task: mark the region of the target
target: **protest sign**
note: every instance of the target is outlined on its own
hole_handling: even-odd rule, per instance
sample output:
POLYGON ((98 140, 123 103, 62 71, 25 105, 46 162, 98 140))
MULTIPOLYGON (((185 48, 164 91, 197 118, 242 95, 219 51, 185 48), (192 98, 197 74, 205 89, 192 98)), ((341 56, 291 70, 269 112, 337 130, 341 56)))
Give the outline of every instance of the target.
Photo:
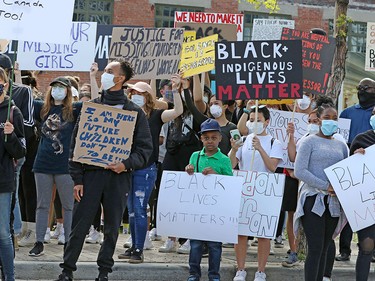
POLYGON ((69 43, 69 35, 72 23, 74 4, 74 0, 55 1, 41 0, 33 0, 29 1, 0 1, 0 39, 7 39, 54 43, 59 43, 64 44, 69 43))
MULTIPOLYGON (((197 12, 183 12, 175 11, 175 27, 182 26, 177 23, 196 23, 203 24, 201 23, 209 24, 205 30, 208 30, 215 29, 215 24, 219 24, 236 25, 236 31, 235 29, 236 38, 230 40, 225 37, 221 35, 220 29, 213 33, 206 34, 206 33, 197 34, 197 39, 208 36, 214 34, 219 34, 219 42, 224 38, 228 41, 243 41, 244 19, 244 14, 213 13, 197 12)), ((197 28, 193 30, 198 30, 197 28)))
POLYGON ((185 172, 167 171, 163 171, 160 187, 157 210, 157 215, 158 235, 180 237, 209 241, 237 243, 238 231, 238 217, 240 206, 241 194, 243 179, 238 177, 226 176, 214 174, 205 176, 200 173, 196 173, 189 175, 185 172))
POLYGON ((288 104, 292 104, 296 101, 293 99, 273 99, 271 100, 267 99, 263 99, 265 100, 259 100, 258 102, 261 106, 262 104, 267 105, 275 105, 288 104))
POLYGON ((35 70, 62 71, 88 71, 94 59, 95 54, 96 22, 73 22, 70 28, 70 44, 64 44, 46 43, 23 41, 19 41, 18 46, 18 54, 17 59, 22 69, 35 70))
POLYGON ((335 42, 335 38, 307 32, 308 31, 302 31, 285 28, 284 27, 281 40, 302 40, 302 54, 303 76, 303 88, 305 92, 319 95, 320 94, 325 94, 327 89, 327 84, 331 70, 332 62, 336 46, 335 42))
POLYGON ((375 210, 374 206, 375 194, 375 164, 374 160, 375 156, 375 145, 366 148, 365 154, 355 154, 329 167, 324 170, 337 196, 353 231, 354 232, 375 224, 375 210))
POLYGON ((275 239, 281 207, 284 189, 285 176, 284 174, 261 172, 233 170, 233 175, 244 179, 242 190, 241 204, 239 218, 239 235, 275 239))
POLYGON ((253 23, 252 36, 253 37, 251 37, 253 41, 276 40, 280 40, 281 38, 283 26, 290 29, 294 29, 295 24, 295 20, 275 19, 254 19, 253 23))
POLYGON ((367 25, 367 30, 366 47, 366 51, 365 70, 368 71, 375 71, 375 22, 368 22, 367 25))
POLYGON ((189 31, 184 31, 184 36, 183 43, 186 43, 191 42, 196 40, 196 31, 188 30, 189 31))
POLYGON ((177 73, 180 60, 181 51, 184 34, 184 30, 176 28, 126 28, 115 27, 113 29, 109 60, 110 61, 117 58, 122 58, 127 61, 133 66, 135 73, 134 79, 170 79, 171 75, 177 73))
POLYGON ((302 51, 301 42, 294 40, 287 41, 263 41, 241 42, 217 42, 215 48, 216 95, 219 100, 226 100, 293 99, 297 99, 302 98, 302 63, 300 55, 302 51))
POLYGON ((218 41, 236 41, 236 25, 224 24, 219 24, 197 23, 185 23, 179 22, 175 24, 178 28, 183 28, 188 31, 195 31, 196 33, 196 39, 200 39, 213 35, 217 34, 218 36, 218 41))
POLYGON ((4 39, 0 39, 0 52, 5 52, 8 46, 9 42, 9 41, 4 39))
POLYGON ((127 111, 99 104, 88 102, 84 102, 82 107, 75 147, 73 161, 101 167, 106 167, 110 164, 120 162, 128 158, 130 154, 133 138, 133 134, 137 116, 137 112, 133 111, 127 111))
POLYGON ((205 72, 212 71, 215 67, 215 43, 218 39, 218 34, 207 37, 188 43, 184 43, 182 47, 181 60, 179 68, 183 73, 184 78, 205 72))
MULTIPOLYGON (((281 142, 283 149, 283 161, 278 165, 281 167, 293 169, 295 164, 289 160, 287 148, 289 139, 287 131, 287 126, 290 121, 291 123, 293 119, 293 112, 283 111, 270 109, 270 122, 267 128, 267 133, 273 137, 281 142)), ((294 113, 294 124, 295 128, 294 137, 296 143, 305 135, 309 132, 307 131, 308 123, 308 115, 303 113, 294 113)), ((345 140, 348 141, 351 120, 349 119, 339 118, 339 128, 338 133, 340 133, 345 140)))

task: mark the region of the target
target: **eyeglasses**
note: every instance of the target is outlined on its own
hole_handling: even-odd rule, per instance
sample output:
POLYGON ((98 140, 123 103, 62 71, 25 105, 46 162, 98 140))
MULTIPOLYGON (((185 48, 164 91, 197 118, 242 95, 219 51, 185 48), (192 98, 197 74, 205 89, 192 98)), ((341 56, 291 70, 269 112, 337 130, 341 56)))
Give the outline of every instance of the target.
POLYGON ((373 87, 366 85, 360 85, 355 88, 358 90, 362 90, 366 91, 368 89, 375 88, 375 87, 373 87))
MULTIPOLYGON (((261 109, 267 106, 265 105, 260 105, 259 104, 258 109, 261 109)), ((251 110, 256 108, 258 106, 254 105, 252 107, 251 105, 251 110)))

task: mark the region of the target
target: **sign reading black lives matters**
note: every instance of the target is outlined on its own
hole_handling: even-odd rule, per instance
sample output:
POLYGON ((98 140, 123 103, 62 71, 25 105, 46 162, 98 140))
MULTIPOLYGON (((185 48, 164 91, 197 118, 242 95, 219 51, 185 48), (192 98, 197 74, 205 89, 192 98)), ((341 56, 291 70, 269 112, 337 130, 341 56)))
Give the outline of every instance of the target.
POLYGON ((302 54, 303 76, 303 91, 314 94, 325 94, 327 89, 327 84, 329 79, 333 57, 335 50, 335 38, 287 28, 283 28, 281 40, 302 40, 302 54))
POLYGON ((216 94, 218 99, 223 100, 273 99, 298 99, 302 97, 302 63, 301 58, 302 48, 301 41, 290 40, 288 41, 279 41, 228 42, 222 42, 216 43, 216 94))

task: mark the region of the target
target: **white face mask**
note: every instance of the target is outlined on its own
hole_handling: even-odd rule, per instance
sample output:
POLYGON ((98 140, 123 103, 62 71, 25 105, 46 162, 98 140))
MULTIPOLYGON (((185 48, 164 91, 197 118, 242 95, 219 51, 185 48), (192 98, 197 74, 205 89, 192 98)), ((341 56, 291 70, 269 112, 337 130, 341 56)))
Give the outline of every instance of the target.
POLYGON ((307 130, 309 134, 310 135, 317 134, 319 131, 319 127, 320 129, 319 125, 315 124, 311 124, 313 123, 309 124, 308 123, 307 130))
POLYGON ((145 103, 145 98, 143 96, 139 95, 132 95, 131 97, 131 101, 140 107, 143 107, 145 103))
POLYGON ((222 114, 223 110, 222 112, 222 107, 218 105, 212 105, 210 108, 210 112, 213 117, 215 118, 219 118, 222 114))
POLYGON ((117 84, 113 81, 115 77, 113 74, 111 74, 104 72, 101 77, 101 81, 102 87, 104 90, 108 90, 117 84))
POLYGON ((303 95, 303 98, 297 100, 298 106, 301 110, 305 110, 308 109, 311 103, 311 101, 309 97, 305 95, 303 95))
POLYGON ((57 86, 53 87, 52 86, 51 95, 54 99, 54 100, 59 101, 61 101, 65 99, 66 95, 66 88, 64 87, 55 87, 57 86))
POLYGON ((249 126, 248 124, 247 126, 249 130, 249 134, 251 133, 255 133, 255 131, 257 135, 258 135, 262 134, 265 128, 264 127, 264 123, 262 122, 249 122, 249 126), (256 127, 255 125, 256 123, 256 127))
POLYGON ((73 98, 74 97, 79 97, 79 93, 77 89, 76 88, 72 86, 71 89, 73 98))

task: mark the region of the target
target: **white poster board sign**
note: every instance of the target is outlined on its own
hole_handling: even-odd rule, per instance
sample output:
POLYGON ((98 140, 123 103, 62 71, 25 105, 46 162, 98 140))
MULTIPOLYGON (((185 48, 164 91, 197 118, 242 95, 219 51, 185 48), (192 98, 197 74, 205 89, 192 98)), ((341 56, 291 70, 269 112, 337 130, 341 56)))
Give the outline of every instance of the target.
POLYGON ((279 40, 281 39, 282 31, 283 27, 294 29, 295 25, 295 21, 293 20, 277 19, 254 19, 253 23, 252 38, 253 41, 275 40, 279 40))
POLYGON ((158 234, 167 236, 180 237, 209 241, 213 241, 233 243, 237 243, 238 231, 238 217, 240 206, 242 185, 244 179, 239 177, 216 175, 207 175, 205 176, 200 173, 195 173, 189 176, 186 172, 168 171, 164 171, 162 176, 158 200, 157 215, 158 234))
POLYGON ((241 205, 239 221, 239 235, 243 235, 257 237, 275 239, 283 197, 285 178, 285 174, 248 171, 233 170, 234 175, 245 179, 242 190, 241 205))
POLYGON ((375 71, 375 22, 368 22, 367 25, 367 29, 366 48, 365 69, 367 71, 375 71))
POLYGON ((71 27, 75 0, 54 1, 48 0, 34 0, 30 1, 0 1, 0 39, 7 39, 55 43, 62 43, 64 44, 69 42, 69 35, 71 27))
MULTIPOLYGON (((287 152, 288 138, 287 129, 288 123, 292 121, 292 112, 276 110, 270 109, 270 122, 267 128, 267 132, 282 143, 283 149, 283 161, 279 165, 279 167, 289 168, 293 169, 294 165, 288 158, 288 150, 287 152)), ((301 113, 295 113, 294 116, 295 132, 294 134, 295 142, 297 142, 307 133, 308 119, 308 115, 301 113)), ((343 136, 346 141, 348 141, 351 120, 349 119, 339 118, 339 127, 338 132, 343 136)))
POLYGON ((329 167, 324 170, 336 193, 350 225, 354 233, 355 232, 375 224, 375 210, 374 206, 375 192, 375 144, 366 149, 365 155, 359 154, 355 154, 329 167))
POLYGON ((57 71, 88 71, 95 57, 95 51, 97 22, 73 22, 70 27, 70 42, 66 44, 45 43, 26 41, 19 41, 18 50, 18 55, 17 59, 22 69, 34 70, 57 71))

